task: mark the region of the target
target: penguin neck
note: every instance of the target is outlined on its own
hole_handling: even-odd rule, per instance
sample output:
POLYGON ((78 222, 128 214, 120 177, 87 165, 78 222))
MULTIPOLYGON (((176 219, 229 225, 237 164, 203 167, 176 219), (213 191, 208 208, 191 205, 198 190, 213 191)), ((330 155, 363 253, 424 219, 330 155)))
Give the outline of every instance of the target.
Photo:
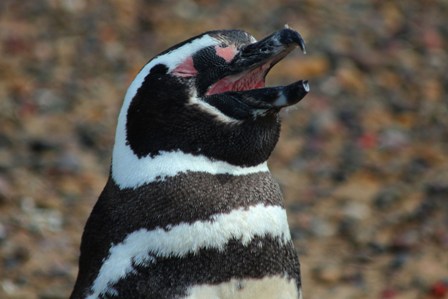
POLYGON ((226 174, 239 176, 263 172, 269 172, 267 161, 263 161, 257 165, 246 167, 231 164, 227 162, 209 158, 203 155, 194 155, 190 153, 185 153, 179 149, 168 151, 161 151, 156 155, 148 155, 140 157, 134 153, 126 139, 126 103, 120 114, 117 127, 114 146, 112 156, 111 177, 120 189, 124 189, 129 188, 134 189, 146 184, 164 180, 182 173, 191 172, 200 172, 212 174, 226 174))

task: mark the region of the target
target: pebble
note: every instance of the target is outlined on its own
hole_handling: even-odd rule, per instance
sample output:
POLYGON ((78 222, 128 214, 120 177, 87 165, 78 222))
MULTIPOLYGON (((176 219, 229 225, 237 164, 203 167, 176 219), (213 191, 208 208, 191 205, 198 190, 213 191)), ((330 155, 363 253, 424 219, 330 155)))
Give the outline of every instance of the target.
POLYGON ((410 140, 409 139, 409 135, 404 131, 397 129, 386 129, 379 137, 379 145, 381 149, 388 150, 396 150, 400 149, 409 144, 410 140))
POLYGON ((327 237, 334 236, 336 232, 336 228, 335 225, 324 219, 317 217, 316 217, 312 219, 310 229, 312 235, 319 237, 327 237))
POLYGON ((418 156, 414 158, 407 164, 407 165, 403 171, 403 179, 408 182, 411 183, 417 182, 421 180, 422 176, 430 169, 431 165, 431 163, 424 157, 418 156))
POLYGON ((342 279, 343 275, 341 266, 329 264, 327 265, 321 265, 313 269, 312 271, 314 279, 322 283, 329 284, 334 284, 338 282, 342 279))
POLYGON ((360 220, 364 219, 370 216, 370 207, 366 204, 362 202, 348 201, 342 208, 342 212, 345 217, 348 217, 353 219, 360 220))
POLYGON ((401 253, 399 254, 394 255, 392 260, 389 264, 389 269, 393 271, 396 271, 401 269, 406 263, 409 259, 409 255, 401 253))
POLYGON ((2 204, 6 204, 8 200, 10 200, 13 194, 12 186, 11 185, 8 179, 4 176, 0 175, 0 207, 2 204))
POLYGON ((400 187, 395 185, 391 186, 385 187, 378 192, 375 196, 375 197, 373 201, 376 208, 380 210, 386 210, 392 208, 402 197, 402 192, 400 187))
POLYGON ((5 225, 0 222, 0 244, 1 246, 4 241, 5 241, 7 237, 7 233, 5 225))
POLYGON ((390 244, 389 249, 394 252, 398 252, 402 253, 404 252, 408 252, 417 247, 420 243, 420 238, 418 232, 414 230, 408 230, 408 231, 400 233, 394 238, 393 239, 390 244))
POLYGON ((14 284, 14 282, 8 279, 7 279, 0 281, 0 284, 4 292, 8 294, 13 294, 17 291, 18 287, 14 284))
POLYGON ((80 158, 77 154, 72 153, 69 151, 65 151, 59 155, 56 160, 54 165, 53 172, 55 172, 59 174, 75 174, 79 173, 82 167, 81 164, 82 164, 80 158))
POLYGON ((448 296, 448 279, 444 280, 441 280, 436 282, 432 285, 430 286, 429 290, 429 294, 434 298, 447 298, 448 296))
POLYGON ((446 198, 448 198, 448 182, 430 182, 432 183, 428 183, 425 187, 425 192, 429 200, 443 200, 444 203, 446 198))
POLYGON ((399 294, 399 292, 395 289, 391 288, 387 288, 383 290, 382 290, 379 298, 382 299, 389 299, 396 298, 399 294))
POLYGON ((21 266, 29 260, 31 256, 31 254, 28 248, 23 246, 18 246, 13 248, 12 249, 11 247, 10 252, 4 252, 6 253, 2 260, 3 265, 6 269, 10 269, 21 266))
POLYGON ((70 293, 66 290, 68 289, 57 288, 53 288, 55 289, 48 290, 40 294, 39 294, 38 298, 41 299, 65 299, 69 297, 70 295, 70 293))
POLYGON ((63 225, 63 217, 61 211, 52 209, 47 209, 37 208, 34 199, 29 197, 23 199, 21 203, 22 209, 26 215, 22 220, 26 226, 33 231, 38 232, 42 232, 49 231, 56 232, 61 230, 63 225))
POLYGON ((35 154, 42 154, 46 152, 56 151, 60 149, 60 145, 54 141, 49 139, 37 138, 28 141, 28 146, 31 151, 35 154))

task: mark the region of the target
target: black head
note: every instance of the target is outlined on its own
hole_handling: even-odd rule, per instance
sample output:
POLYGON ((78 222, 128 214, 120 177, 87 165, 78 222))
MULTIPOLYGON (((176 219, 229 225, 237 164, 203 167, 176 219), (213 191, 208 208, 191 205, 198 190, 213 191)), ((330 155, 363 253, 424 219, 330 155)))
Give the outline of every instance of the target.
POLYGON ((299 33, 288 28, 278 31, 258 42, 248 33, 238 30, 211 31, 185 41, 161 53, 144 66, 129 87, 119 118, 114 151, 112 172, 119 172, 146 157, 152 158, 167 152, 178 152, 195 156, 203 156, 211 161, 221 161, 234 165, 245 167, 255 166, 266 161, 278 140, 279 128, 278 111, 283 107, 295 104, 306 95, 309 89, 307 81, 299 81, 286 86, 272 87, 265 88, 265 77, 270 68, 295 48, 299 47, 304 51, 304 42, 299 33))

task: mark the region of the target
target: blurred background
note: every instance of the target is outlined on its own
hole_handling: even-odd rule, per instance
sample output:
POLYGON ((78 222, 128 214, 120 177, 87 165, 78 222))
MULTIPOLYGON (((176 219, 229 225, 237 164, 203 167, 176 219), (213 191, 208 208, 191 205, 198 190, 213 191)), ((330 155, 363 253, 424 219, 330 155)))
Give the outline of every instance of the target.
POLYGON ((311 93, 295 107, 284 113, 281 139, 270 161, 270 167, 284 192, 292 232, 302 263, 304 299, 329 298, 448 298, 448 110, 447 85, 448 1, 424 0, 407 1, 313 0, 305 1, 275 0, 212 0, 150 1, 41 0, 29 1, 1 0, 0 5, 0 298, 59 299, 68 297, 76 277, 80 238, 85 221, 107 179, 117 117, 126 88, 141 67, 154 55, 172 45, 210 29, 242 28, 260 39, 287 24, 302 33, 307 43, 307 56, 297 51, 275 67, 267 78, 267 85, 284 84, 305 78, 310 80, 311 93))

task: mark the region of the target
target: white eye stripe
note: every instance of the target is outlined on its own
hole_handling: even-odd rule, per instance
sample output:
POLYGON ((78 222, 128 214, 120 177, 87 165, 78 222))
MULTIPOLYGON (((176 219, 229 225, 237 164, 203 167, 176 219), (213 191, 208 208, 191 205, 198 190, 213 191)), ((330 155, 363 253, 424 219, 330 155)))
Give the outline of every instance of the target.
POLYGON ((186 57, 191 57, 195 53, 202 49, 212 46, 212 47, 219 44, 219 41, 207 34, 201 37, 183 45, 182 46, 155 58, 149 63, 154 65, 159 64, 163 64, 167 66, 170 72, 175 68, 182 62, 184 61, 186 57))
MULTIPOLYGON (((145 65, 140 71, 130 85, 125 95, 124 101, 119 115, 118 120, 115 138, 115 145, 114 149, 113 160, 121 160, 122 158, 120 154, 123 154, 123 149, 125 155, 132 154, 132 150, 124 150, 124 147, 130 148, 126 143, 126 129, 127 115, 129 107, 138 90, 142 85, 146 77, 155 65, 162 64, 168 67, 169 71, 173 70, 188 57, 191 56, 199 50, 206 47, 215 45, 219 43, 216 39, 207 34, 180 47, 155 58, 145 65), (117 146, 122 149, 122 150, 117 150, 117 146)), ((128 168, 126 167, 118 167, 121 168, 128 168)), ((123 184, 127 186, 129 184, 123 184)))

